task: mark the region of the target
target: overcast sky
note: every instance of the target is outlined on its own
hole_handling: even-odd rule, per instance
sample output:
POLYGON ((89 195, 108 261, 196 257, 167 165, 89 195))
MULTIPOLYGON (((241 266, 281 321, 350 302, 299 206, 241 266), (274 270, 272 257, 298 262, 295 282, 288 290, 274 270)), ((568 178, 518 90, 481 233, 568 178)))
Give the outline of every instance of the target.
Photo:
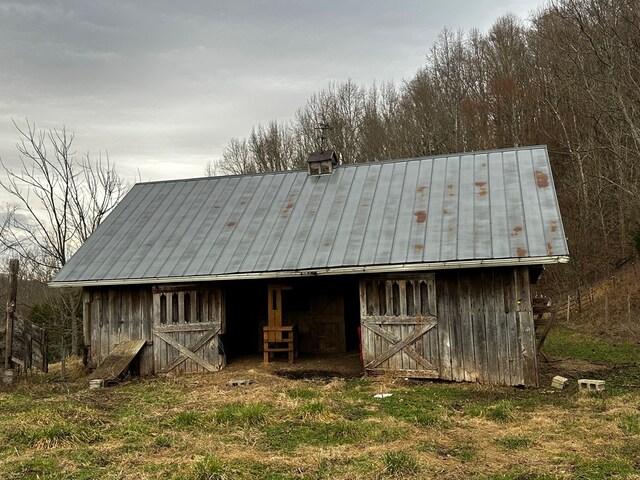
POLYGON ((426 51, 444 27, 466 30, 475 27, 485 30, 500 16, 511 11, 524 20, 543 3, 539 0, 357 1, 257 1, 118 1, 0 0, 0 156, 8 166, 16 163, 15 143, 17 136, 11 120, 24 121, 25 116, 42 128, 65 126, 75 133, 78 152, 107 151, 121 174, 133 179, 138 169, 143 180, 201 176, 208 161, 218 157, 230 137, 247 135, 253 125, 273 119, 288 120, 310 95, 332 81, 352 80, 361 84, 409 78, 424 63, 426 51))

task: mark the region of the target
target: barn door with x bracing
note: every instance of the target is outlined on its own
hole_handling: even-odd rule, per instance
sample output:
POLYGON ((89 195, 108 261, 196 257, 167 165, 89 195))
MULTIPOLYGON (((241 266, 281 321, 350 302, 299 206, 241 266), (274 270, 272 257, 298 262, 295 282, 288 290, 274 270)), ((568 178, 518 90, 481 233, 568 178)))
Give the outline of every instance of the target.
POLYGON ((439 374, 439 365, 435 287, 434 274, 424 274, 420 276, 406 277, 373 277, 362 279, 360 283, 360 292, 362 349, 365 372, 369 374, 388 373, 394 375, 417 378, 437 378, 439 374))
POLYGON ((221 289, 217 287, 195 287, 155 287, 153 291, 153 317, 154 321, 153 332, 154 369, 156 373, 165 373, 212 372, 221 370, 225 365, 225 354, 219 337, 224 331, 224 299, 221 289))

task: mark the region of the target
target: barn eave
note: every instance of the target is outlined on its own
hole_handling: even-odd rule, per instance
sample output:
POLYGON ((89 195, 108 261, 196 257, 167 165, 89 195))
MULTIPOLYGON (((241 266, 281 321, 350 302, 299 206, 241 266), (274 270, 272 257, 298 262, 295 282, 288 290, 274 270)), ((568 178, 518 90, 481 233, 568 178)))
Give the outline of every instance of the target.
POLYGON ((212 275, 169 277, 106 279, 50 282, 48 286, 57 288, 70 287, 81 287, 127 285, 190 283, 218 281, 300 277, 309 276, 384 273, 406 273, 430 270, 440 270, 485 267, 497 267, 527 265, 540 265, 564 263, 568 263, 569 255, 553 256, 493 259, 480 259, 422 263, 358 266, 330 267, 321 269, 299 270, 290 270, 212 275))

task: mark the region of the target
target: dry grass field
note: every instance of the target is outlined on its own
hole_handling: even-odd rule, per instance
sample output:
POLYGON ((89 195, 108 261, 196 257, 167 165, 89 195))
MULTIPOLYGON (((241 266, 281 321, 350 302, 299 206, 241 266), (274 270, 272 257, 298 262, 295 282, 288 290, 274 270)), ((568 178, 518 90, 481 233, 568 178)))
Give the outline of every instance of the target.
POLYGON ((89 391, 83 377, 61 382, 55 373, 0 387, 0 479, 44 478, 105 479, 113 478, 258 479, 466 479, 561 479, 640 478, 640 381, 638 345, 589 339, 567 329, 552 332, 546 351, 556 360, 544 366, 544 385, 554 373, 607 380, 607 390, 599 395, 579 393, 574 380, 568 390, 499 388, 466 384, 354 378, 329 372, 296 379, 286 378, 258 365, 231 367, 220 374, 130 380, 104 389, 89 391), (232 378, 249 378, 255 382, 245 387, 231 387, 226 384, 232 378), (375 399, 376 393, 393 393, 389 398, 375 399))

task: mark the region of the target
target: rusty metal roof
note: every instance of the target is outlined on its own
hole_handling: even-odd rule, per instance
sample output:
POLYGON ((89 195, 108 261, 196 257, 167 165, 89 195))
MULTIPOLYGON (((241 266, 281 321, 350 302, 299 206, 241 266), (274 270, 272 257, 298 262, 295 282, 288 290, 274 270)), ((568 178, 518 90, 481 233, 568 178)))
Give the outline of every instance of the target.
POLYGON ((331 175, 311 176, 305 171, 295 171, 145 183, 137 184, 56 276, 53 286, 164 282, 345 273, 397 271, 501 265, 558 263, 568 261, 568 253, 546 147, 532 147, 338 166, 331 175))

